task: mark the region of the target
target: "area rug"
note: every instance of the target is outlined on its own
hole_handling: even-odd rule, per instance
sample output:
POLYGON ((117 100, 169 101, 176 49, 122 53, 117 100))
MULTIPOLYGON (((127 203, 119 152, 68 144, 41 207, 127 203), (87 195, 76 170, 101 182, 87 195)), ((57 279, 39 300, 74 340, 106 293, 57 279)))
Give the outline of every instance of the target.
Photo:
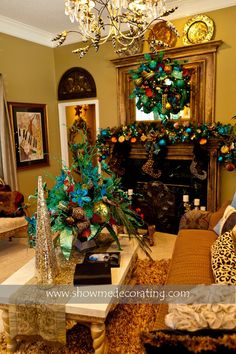
MULTIPOLYGON (((126 304, 118 305, 108 316, 106 322, 106 330, 109 346, 109 354, 144 354, 145 352, 140 341, 140 332, 152 330, 156 328, 156 324, 155 320, 158 309, 158 305, 154 304, 126 304)), ((21 354, 84 354, 94 353, 90 331, 88 327, 81 325, 75 325, 73 328, 67 331, 67 345, 63 347, 54 349, 46 344, 42 341, 28 342, 22 341, 18 350, 16 353, 21 354)), ((164 284, 165 282, 170 262, 169 260, 152 261, 146 260, 138 260, 133 275, 133 279, 132 283, 141 284, 164 284)), ((3 333, 0 336, 0 354, 6 354, 6 339, 3 333)))

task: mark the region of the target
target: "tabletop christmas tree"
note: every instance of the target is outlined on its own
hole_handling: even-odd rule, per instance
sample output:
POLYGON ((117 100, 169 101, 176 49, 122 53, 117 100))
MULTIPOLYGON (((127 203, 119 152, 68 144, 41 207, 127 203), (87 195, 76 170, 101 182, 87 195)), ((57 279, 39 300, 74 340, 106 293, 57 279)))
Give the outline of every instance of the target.
MULTIPOLYGON (((121 225, 125 226, 127 232, 130 237, 136 237, 140 245, 147 254, 149 249, 145 238, 138 234, 137 229, 142 226, 143 222, 139 215, 131 208, 130 201, 127 194, 122 188, 120 180, 110 169, 107 163, 102 158, 98 163, 97 154, 97 145, 91 145, 85 121, 79 116, 70 129, 70 137, 69 146, 72 152, 72 163, 70 167, 63 167, 60 175, 55 178, 55 184, 52 189, 48 189, 45 183, 44 187, 47 205, 50 215, 51 226, 52 232, 58 232, 62 252, 67 260, 69 259, 73 245, 76 239, 83 243, 96 239, 106 228, 117 244, 119 251, 121 248, 118 235, 115 230, 114 225, 121 225), (80 142, 75 142, 74 135, 80 135, 80 142)), ((30 242, 33 244, 35 239, 35 225, 37 222, 37 214, 28 219, 29 225, 30 242)))

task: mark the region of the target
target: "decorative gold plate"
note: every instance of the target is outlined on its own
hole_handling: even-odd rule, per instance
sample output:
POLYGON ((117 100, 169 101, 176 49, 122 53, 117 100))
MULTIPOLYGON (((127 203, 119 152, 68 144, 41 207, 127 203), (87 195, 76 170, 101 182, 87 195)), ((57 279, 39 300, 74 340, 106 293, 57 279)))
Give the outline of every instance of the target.
POLYGON ((205 15, 197 15, 192 18, 185 24, 183 34, 182 40, 184 45, 194 44, 206 42, 211 40, 213 36, 214 32, 214 23, 212 19, 205 15))
MULTIPOLYGON (((174 47, 176 44, 178 35, 177 34, 172 27, 165 22, 159 21, 161 22, 156 23, 150 30, 148 38, 148 42, 150 45, 151 40, 158 40, 163 42, 170 47, 174 47)), ((158 45, 154 48, 156 49, 160 49, 163 47, 158 45)))

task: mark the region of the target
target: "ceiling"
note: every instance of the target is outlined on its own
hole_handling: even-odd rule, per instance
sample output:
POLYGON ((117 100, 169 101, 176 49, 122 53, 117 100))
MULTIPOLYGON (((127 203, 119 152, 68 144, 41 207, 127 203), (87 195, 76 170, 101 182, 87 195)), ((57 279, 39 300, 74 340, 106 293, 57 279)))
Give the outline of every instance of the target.
MULTIPOLYGON (((53 45, 51 39, 58 33, 66 29, 75 29, 76 25, 71 24, 69 18, 64 13, 64 0, 0 0, 0 32, 48 46, 52 47, 53 45)), ((166 0, 170 7, 178 6, 178 9, 168 18, 171 20, 179 18, 186 17, 222 8, 236 5, 236 0, 216 0, 166 0)), ((78 36, 70 35, 67 40, 66 44, 78 42, 78 36)))

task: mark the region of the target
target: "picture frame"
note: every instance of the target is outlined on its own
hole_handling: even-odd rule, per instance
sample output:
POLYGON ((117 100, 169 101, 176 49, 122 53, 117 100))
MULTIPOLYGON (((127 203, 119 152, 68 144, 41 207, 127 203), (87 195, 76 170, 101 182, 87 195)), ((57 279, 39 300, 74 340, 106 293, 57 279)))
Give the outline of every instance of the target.
POLYGON ((120 252, 99 252, 93 251, 95 252, 87 252, 83 263, 88 264, 93 264, 106 263, 111 267, 119 267, 120 265, 120 252))
POLYGON ((13 130, 15 144, 16 154, 17 168, 27 168, 38 167, 49 164, 49 158, 47 130, 47 115, 46 104, 26 103, 12 102, 8 102, 8 107, 13 130))

